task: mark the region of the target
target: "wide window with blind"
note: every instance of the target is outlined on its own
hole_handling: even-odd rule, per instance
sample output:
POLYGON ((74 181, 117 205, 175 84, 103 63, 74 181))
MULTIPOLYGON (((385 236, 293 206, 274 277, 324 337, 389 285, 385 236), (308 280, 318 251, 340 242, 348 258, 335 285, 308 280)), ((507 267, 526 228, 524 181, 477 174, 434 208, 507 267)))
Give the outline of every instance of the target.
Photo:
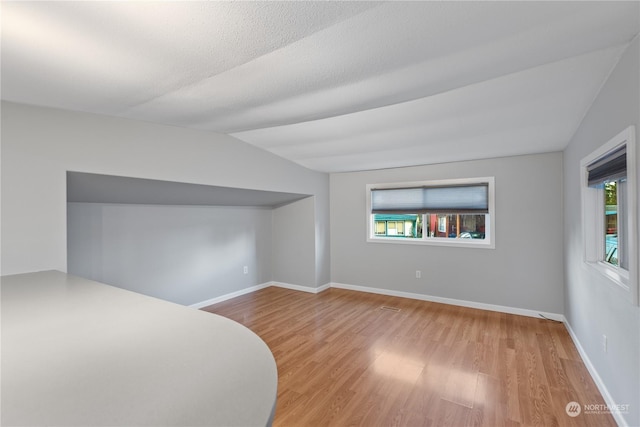
POLYGON ((585 158, 581 162, 584 238, 584 261, 601 273, 626 294, 630 300, 637 304, 638 295, 637 274, 637 229, 635 143, 635 127, 631 126, 585 158))
POLYGON ((367 208, 368 228, 367 241, 372 242, 382 242, 494 248, 494 177, 478 178, 367 185, 367 208))

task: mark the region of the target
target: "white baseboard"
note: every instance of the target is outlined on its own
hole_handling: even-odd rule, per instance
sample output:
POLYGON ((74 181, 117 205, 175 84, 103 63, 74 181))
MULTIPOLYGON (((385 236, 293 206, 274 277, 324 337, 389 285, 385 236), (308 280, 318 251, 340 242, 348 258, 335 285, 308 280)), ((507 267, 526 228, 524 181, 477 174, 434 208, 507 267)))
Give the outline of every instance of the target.
POLYGON ((272 285, 273 284, 270 282, 265 283, 254 286, 230 293, 217 297, 197 303, 188 306, 192 308, 198 309, 222 302, 230 299, 238 297, 245 294, 257 291, 263 289, 272 285))
POLYGON ((190 308, 198 309, 212 305, 256 291, 272 286, 306 292, 316 294, 325 290, 331 287, 329 283, 317 288, 313 288, 305 286, 291 284, 280 282, 268 282, 261 284, 223 295, 197 303, 189 305, 190 308))
POLYGON ((321 286, 317 288, 286 283, 272 281, 247 288, 188 306, 197 309, 218 303, 271 286, 316 294, 331 288, 335 288, 386 295, 420 300, 479 309, 533 317, 539 318, 543 316, 549 319, 565 322, 564 316, 560 314, 498 305, 447 298, 407 292, 345 284, 332 282, 321 286))
POLYGON ((294 290, 306 292, 316 294, 321 292, 329 288, 330 284, 328 283, 320 287, 316 288, 311 287, 292 284, 285 283, 281 282, 271 282, 270 285, 272 286, 284 288, 294 290))
MULTIPOLYGON (((596 385, 607 405, 615 408, 616 404, 604 383, 580 342, 577 336, 566 319, 564 319, 564 323, 583 361, 596 385)), ((619 427, 628 427, 628 424, 620 412, 616 411, 611 411, 611 413, 619 427)))
POLYGON ((420 300, 486 310, 531 317, 541 318, 541 315, 549 319, 560 321, 564 321, 564 316, 560 314, 527 309, 504 306, 470 301, 413 293, 383 289, 337 283, 330 283, 331 287, 335 288, 365 292, 420 300))

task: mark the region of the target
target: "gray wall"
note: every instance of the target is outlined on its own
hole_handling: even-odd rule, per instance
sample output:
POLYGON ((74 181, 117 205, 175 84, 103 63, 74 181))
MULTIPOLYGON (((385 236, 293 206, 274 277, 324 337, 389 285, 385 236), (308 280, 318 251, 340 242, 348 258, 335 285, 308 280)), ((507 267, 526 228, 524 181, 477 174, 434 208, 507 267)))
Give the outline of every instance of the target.
POLYGON ((272 248, 273 272, 273 280, 279 282, 310 287, 314 287, 316 277, 312 267, 315 263, 315 250, 316 246, 314 237, 313 214, 315 207, 315 201, 313 196, 275 209, 273 213, 273 244, 272 248))
POLYGON ((80 276, 181 304, 189 305, 271 281, 271 209, 195 206, 129 205, 90 203, 68 203, 68 272, 80 276), (243 266, 248 266, 248 274, 244 274, 243 266))
POLYGON ((315 195, 315 209, 312 227, 315 241, 313 273, 316 287, 329 282, 329 178, 327 174, 314 172, 226 135, 108 117, 2 102, 2 157, 1 161, 2 209, 2 246, 1 273, 5 275, 52 269, 67 271, 67 234, 66 171, 73 171, 220 186, 315 195))
POLYGON ((543 154, 405 168, 331 175, 331 248, 332 282, 355 285, 491 304, 556 313, 563 312, 562 195, 562 153, 543 154), (476 177, 495 176, 496 212, 495 249, 482 249, 366 242, 366 184, 476 177), (422 270, 422 279, 415 279, 415 270, 422 270))
POLYGON ((564 158, 565 228, 565 315, 570 325, 615 402, 619 404, 631 404, 630 413, 625 416, 627 423, 634 426, 640 425, 640 309, 629 302, 597 273, 583 265, 583 235, 581 219, 581 200, 579 167, 581 159, 609 140, 630 125, 636 125, 636 140, 640 134, 640 91, 639 42, 637 36, 623 56, 599 94, 565 152, 564 158), (608 336, 608 352, 604 352, 600 343, 603 333, 608 336))

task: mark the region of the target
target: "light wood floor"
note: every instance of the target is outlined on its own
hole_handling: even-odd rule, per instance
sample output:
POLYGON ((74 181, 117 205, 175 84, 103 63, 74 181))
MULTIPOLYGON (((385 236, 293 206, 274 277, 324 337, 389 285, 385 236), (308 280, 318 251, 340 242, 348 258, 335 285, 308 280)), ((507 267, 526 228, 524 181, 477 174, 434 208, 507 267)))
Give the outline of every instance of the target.
POLYGON ((545 320, 394 297, 335 289, 313 294, 271 287, 203 309, 228 317, 245 325, 261 337, 271 349, 277 362, 279 379, 275 426, 446 426, 616 426, 611 415, 580 414, 577 418, 568 417, 564 409, 571 400, 583 404, 604 404, 603 400, 575 348, 563 324, 545 320), (401 309, 393 311, 382 306, 401 309))

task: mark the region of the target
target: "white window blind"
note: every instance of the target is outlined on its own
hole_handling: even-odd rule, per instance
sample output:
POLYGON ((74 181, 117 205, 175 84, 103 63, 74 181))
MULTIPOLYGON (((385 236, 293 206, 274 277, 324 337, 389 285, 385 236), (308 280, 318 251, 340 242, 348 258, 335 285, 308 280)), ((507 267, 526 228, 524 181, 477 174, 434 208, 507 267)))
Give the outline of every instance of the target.
POLYGON ((432 213, 463 214, 484 214, 489 213, 488 183, 481 183, 477 184, 421 187, 409 188, 371 189, 371 213, 376 214, 432 213))

